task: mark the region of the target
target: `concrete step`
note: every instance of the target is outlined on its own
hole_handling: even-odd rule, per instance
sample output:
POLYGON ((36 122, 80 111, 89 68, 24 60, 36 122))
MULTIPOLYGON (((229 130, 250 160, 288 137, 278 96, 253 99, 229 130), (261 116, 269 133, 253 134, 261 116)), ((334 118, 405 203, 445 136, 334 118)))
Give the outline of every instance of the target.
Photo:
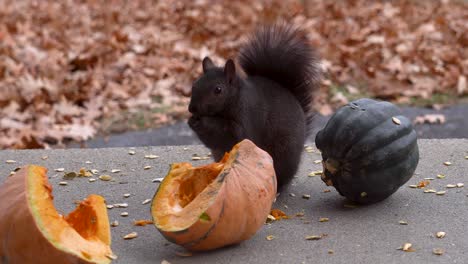
MULTIPOLYGON (((98 136, 82 144, 72 143, 67 146, 71 148, 82 147, 82 146, 90 148, 115 147, 144 146, 187 145, 202 144, 185 122, 180 122, 173 125, 145 131, 135 131, 107 136, 98 136)), ((413 120, 418 116, 429 114, 444 114, 447 121, 443 124, 418 124, 414 126, 420 138, 468 138, 468 105, 455 105, 441 110, 437 110, 424 108, 404 107, 402 109, 404 115, 413 120)), ((330 116, 315 115, 312 134, 308 140, 308 144, 313 143, 317 132, 324 127, 330 116)))

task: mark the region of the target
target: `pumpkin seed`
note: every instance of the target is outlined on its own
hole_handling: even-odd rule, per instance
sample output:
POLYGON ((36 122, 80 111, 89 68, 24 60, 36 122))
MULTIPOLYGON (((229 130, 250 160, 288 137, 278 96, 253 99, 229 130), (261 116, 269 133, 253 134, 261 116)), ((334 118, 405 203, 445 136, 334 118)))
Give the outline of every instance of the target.
POLYGON ((106 205, 107 209, 111 209, 114 208, 114 205, 106 205))
POLYGON ((91 178, 87 181, 91 182, 95 182, 97 180, 95 178, 91 178))
POLYGON ((460 188, 464 187, 464 183, 458 183, 455 185, 459 188, 460 188))
POLYGON ((434 178, 428 177, 426 178, 423 179, 425 180, 434 180, 434 178))
POLYGON ((325 193, 328 193, 332 191, 330 189, 326 189, 322 191, 325 193))
POLYGON ((195 156, 191 158, 193 159, 191 160, 195 160, 193 161, 197 160, 201 160, 201 157, 195 156))
POLYGON ((156 178, 151 181, 153 182, 159 182, 159 183, 163 181, 164 178, 156 178))
POLYGON ((90 161, 85 161, 85 164, 92 164, 92 162, 90 161))
POLYGON ((110 223, 111 228, 112 227, 116 227, 119 226, 119 222, 118 221, 114 221, 110 223))
POLYGON ((41 159, 43 160, 47 160, 48 158, 48 156, 46 155, 44 156, 42 156, 41 159))
POLYGON ((322 160, 314 160, 313 162, 316 164, 318 164, 322 163, 322 160))
POLYGON ((137 153, 133 150, 129 150, 128 153, 130 155, 134 155, 137 153))
POLYGON ((114 173, 118 173, 122 171, 119 169, 112 169, 111 172, 114 173))
POLYGON ((64 174, 63 179, 69 180, 73 180, 74 178, 78 176, 76 172, 68 172, 64 174))
POLYGON ((309 235, 311 236, 306 236, 305 239, 308 240, 318 240, 322 239, 322 236, 320 235, 309 235))
POLYGON ((436 195, 443 195, 447 192, 445 191, 440 191, 436 192, 436 195))
POLYGON ((434 248, 433 250, 433 254, 438 255, 442 255, 444 254, 444 250, 441 248, 434 248))
POLYGON ((447 161, 443 163, 445 164, 444 165, 448 166, 452 165, 452 162, 448 161, 447 161))
POLYGON ((422 192, 427 193, 436 193, 436 190, 432 189, 426 189, 422 192))
POLYGON ((62 172, 66 169, 62 168, 58 168, 54 170, 57 172, 62 172))
POLYGON ((289 193, 289 196, 293 197, 297 196, 293 193, 289 193))
POLYGON ((110 253, 106 255, 106 257, 112 260, 117 260, 118 257, 116 257, 118 256, 112 253, 110 253))
POLYGON ((87 170, 85 169, 87 168, 80 168, 79 175, 79 176, 84 177, 91 177, 93 175, 92 172, 91 172, 87 170))
POLYGON ((313 152, 314 151, 313 147, 309 146, 306 146, 305 149, 306 152, 309 153, 313 152))
POLYGON ((64 181, 62 181, 58 183, 60 184, 58 185, 66 186, 64 185, 68 185, 68 182, 64 181))
POLYGON ((464 157, 466 158, 464 159, 468 159, 468 155, 464 157))
POLYGON ((445 186, 447 187, 445 188, 454 188, 458 186, 454 184, 449 184, 445 186))
POLYGON ((96 174, 95 175, 99 173, 100 172, 96 169, 92 169, 90 170, 92 174, 96 174))
POLYGON ((444 179, 446 176, 443 174, 439 174, 438 173, 437 178, 442 179, 444 179))
POLYGON ((412 252, 415 250, 412 248, 412 244, 410 243, 404 243, 402 247, 401 247, 397 249, 402 250, 406 252, 412 252))
POLYGON ((113 205, 117 208, 127 208, 128 207, 128 203, 118 203, 113 205))
POLYGON ((417 188, 417 185, 409 185, 410 188, 417 188))
POLYGON ((400 225, 408 225, 407 221, 401 220, 399 222, 400 225))
POLYGON ((127 198, 131 196, 131 194, 129 193, 127 193, 123 195, 125 199, 126 198, 127 198))
POLYGON ((305 194, 301 196, 303 197, 302 198, 306 199, 310 199, 311 197, 311 195, 305 194))
POLYGON ((320 219, 319 217, 319 222, 328 222, 329 220, 329 218, 325 217, 321 217, 320 219))
POLYGON ((398 118, 394 117, 392 117, 392 120, 395 124, 400 125, 401 123, 401 122, 398 118))
POLYGON ((277 220, 276 219, 273 215, 272 215, 270 214, 267 216, 266 223, 270 223, 277 220))
POLYGON ((439 238, 444 238, 446 234, 446 232, 440 231, 436 233, 436 237, 439 238))
POLYGON ((126 217, 130 214, 127 212, 122 212, 120 215, 123 217, 126 217))
POLYGON ((323 172, 322 170, 318 170, 317 171, 313 171, 307 175, 310 177, 323 175, 322 174, 323 172))
POLYGON ((131 233, 130 233, 124 236, 123 238, 128 240, 129 239, 133 239, 137 237, 138 237, 138 236, 137 232, 133 232, 131 233))
POLYGON ((148 159, 155 159, 159 157, 160 156, 149 154, 151 155, 145 155, 145 158, 148 159))
POLYGON ((109 175, 103 175, 99 176, 99 179, 103 181, 108 181, 112 180, 112 177, 109 175))
POLYGON ((17 162, 14 160, 6 160, 7 165, 8 164, 12 164, 17 162))
POLYGON ((148 170, 152 168, 152 166, 146 166, 145 165, 144 170, 148 170))
POLYGON ((187 147, 183 147, 184 152, 185 151, 190 149, 187 147))
POLYGON ((270 235, 268 235, 266 238, 266 240, 270 241, 276 238, 274 237, 276 236, 270 235))
POLYGON ((147 199, 142 202, 143 205, 147 204, 151 202, 151 199, 147 199))

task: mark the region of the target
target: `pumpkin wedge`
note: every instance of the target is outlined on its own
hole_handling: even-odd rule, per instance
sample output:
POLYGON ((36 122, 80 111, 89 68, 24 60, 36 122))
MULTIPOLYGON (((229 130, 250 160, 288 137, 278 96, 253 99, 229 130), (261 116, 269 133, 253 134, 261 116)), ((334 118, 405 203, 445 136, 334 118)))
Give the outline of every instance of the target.
POLYGON ((264 223, 269 213, 276 196, 277 183, 271 156, 248 140, 244 140, 233 147, 220 162, 194 168, 190 163, 176 163, 171 165, 169 172, 160 185, 153 199, 151 211, 156 228, 170 241, 193 251, 210 250, 237 243, 248 239, 253 236, 264 223))
POLYGON ((111 242, 110 229, 104 198, 97 195, 91 195, 81 202, 74 211, 65 217, 59 214, 53 204, 52 188, 47 181, 46 168, 33 165, 29 165, 22 168, 13 175, 7 178, 5 182, 0 188, 0 210, 2 217, 0 217, 0 263, 33 263, 38 264, 61 263, 65 264, 72 263, 110 263, 113 256, 110 246, 111 242))

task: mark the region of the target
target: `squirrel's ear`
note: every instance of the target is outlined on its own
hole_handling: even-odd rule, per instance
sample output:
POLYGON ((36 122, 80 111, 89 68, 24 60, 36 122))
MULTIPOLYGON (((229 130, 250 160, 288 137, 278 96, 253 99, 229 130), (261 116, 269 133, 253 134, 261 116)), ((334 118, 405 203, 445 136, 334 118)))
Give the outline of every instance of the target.
POLYGON ((232 83, 235 78, 236 74, 235 65, 232 59, 229 59, 226 63, 224 69, 224 73, 227 79, 228 83, 232 83))
POLYGON ((211 59, 209 57, 205 57, 202 62, 203 72, 206 73, 210 68, 214 68, 215 66, 211 59))

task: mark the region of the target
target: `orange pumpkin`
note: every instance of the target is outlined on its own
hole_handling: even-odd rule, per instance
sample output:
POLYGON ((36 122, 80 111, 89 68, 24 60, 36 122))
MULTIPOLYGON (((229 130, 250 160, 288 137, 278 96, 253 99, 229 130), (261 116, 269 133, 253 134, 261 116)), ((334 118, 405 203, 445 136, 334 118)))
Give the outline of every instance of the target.
POLYGON ((48 183, 45 168, 33 165, 23 167, 13 175, 7 178, 6 182, 0 188, 0 210, 2 217, 0 217, 0 263, 33 263, 38 264, 61 263, 65 264, 86 263, 110 263, 113 255, 110 248, 111 240, 107 211, 103 197, 96 195, 91 195, 79 204, 75 210, 65 217, 59 214, 53 204, 52 188, 48 183))
POLYGON ((153 199, 151 210, 155 226, 168 240, 194 251, 209 250, 240 242, 248 239, 253 236, 264 223, 270 211, 272 204, 276 197, 277 183, 271 156, 248 140, 244 140, 233 147, 234 148, 220 162, 194 168, 190 163, 180 163, 172 164, 169 172, 160 185, 153 199))

